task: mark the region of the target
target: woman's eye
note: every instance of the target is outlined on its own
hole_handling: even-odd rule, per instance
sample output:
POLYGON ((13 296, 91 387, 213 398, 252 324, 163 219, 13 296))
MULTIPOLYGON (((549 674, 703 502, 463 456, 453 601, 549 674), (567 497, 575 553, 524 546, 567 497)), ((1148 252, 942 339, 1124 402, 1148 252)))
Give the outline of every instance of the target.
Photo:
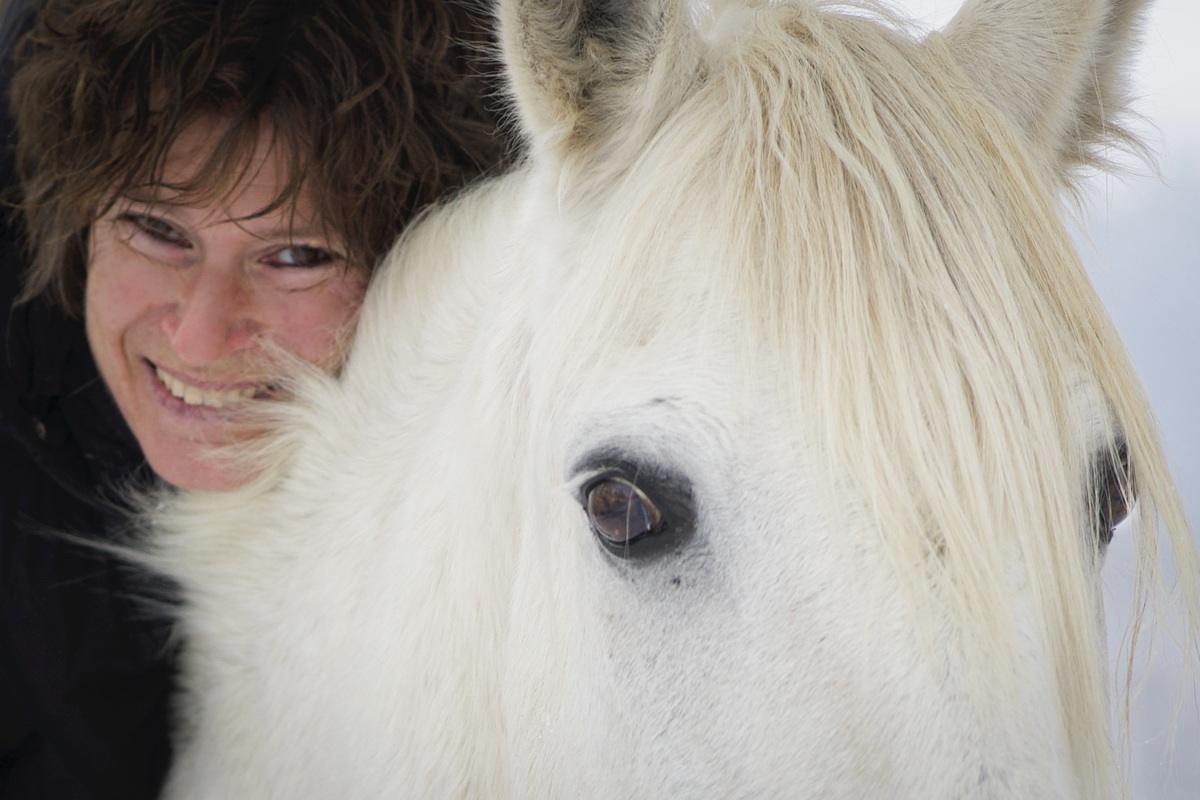
POLYGON ((117 219, 133 227, 136 233, 146 236, 155 242, 191 250, 192 245, 186 236, 174 226, 161 218, 149 215, 132 213, 126 213, 119 215, 117 219))
POLYGON ((330 252, 322 248, 300 245, 295 245, 282 248, 272 252, 265 261, 272 266, 296 268, 309 268, 325 266, 334 262, 336 257, 330 252))

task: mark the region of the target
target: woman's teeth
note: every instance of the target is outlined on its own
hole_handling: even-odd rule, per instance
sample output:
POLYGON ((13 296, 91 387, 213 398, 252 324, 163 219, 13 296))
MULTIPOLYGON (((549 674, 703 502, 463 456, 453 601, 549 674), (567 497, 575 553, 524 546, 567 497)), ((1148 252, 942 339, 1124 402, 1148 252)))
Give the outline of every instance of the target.
POLYGON ((158 378, 172 395, 182 400, 188 405, 220 408, 228 404, 252 398, 261 391, 262 387, 253 386, 238 390, 230 391, 223 391, 207 390, 186 384, 166 373, 160 368, 156 368, 156 374, 158 378))

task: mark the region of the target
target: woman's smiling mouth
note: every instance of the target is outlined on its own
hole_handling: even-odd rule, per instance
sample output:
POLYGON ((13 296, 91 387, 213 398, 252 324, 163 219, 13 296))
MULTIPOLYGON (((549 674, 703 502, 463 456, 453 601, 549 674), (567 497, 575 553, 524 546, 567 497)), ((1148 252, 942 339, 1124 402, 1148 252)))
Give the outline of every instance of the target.
POLYGON ((191 385, 169 374, 155 364, 154 369, 157 377, 170 394, 179 399, 189 406, 201 406, 213 408, 221 408, 227 405, 251 399, 268 391, 267 386, 249 386, 241 389, 225 390, 206 389, 191 385))

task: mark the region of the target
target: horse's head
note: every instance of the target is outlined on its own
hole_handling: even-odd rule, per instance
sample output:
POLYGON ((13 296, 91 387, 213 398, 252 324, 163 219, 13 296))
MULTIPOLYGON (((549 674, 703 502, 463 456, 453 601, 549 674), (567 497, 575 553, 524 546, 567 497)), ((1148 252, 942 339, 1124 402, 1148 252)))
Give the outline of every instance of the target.
POLYGON ((946 32, 918 42, 861 14, 838 14, 813 3, 502 2, 502 37, 517 113, 531 145, 528 165, 433 212, 405 238, 372 290, 344 376, 304 388, 269 456, 283 466, 246 492, 177 507, 168 557, 185 590, 193 730, 184 744, 176 787, 212 780, 205 765, 238 760, 228 791, 259 781, 284 796, 321 794, 322 781, 349 780, 352 794, 584 797, 1101 797, 1113 788, 1097 578, 1102 552, 1136 485, 1143 510, 1163 513, 1187 576, 1196 562, 1137 382, 1060 223, 1057 197, 1074 169, 1122 133, 1111 117, 1124 106, 1118 78, 1140 3, 1096 0, 970 2, 946 32), (270 720, 271 733, 254 737, 254 719, 270 720))
POLYGON ((535 231, 521 246, 538 272, 527 353, 528 453, 545 460, 517 515, 527 527, 511 625, 523 657, 507 678, 519 731, 555 738, 557 746, 527 749, 530 772, 551 774, 567 747, 606 794, 756 796, 793 789, 804 796, 1101 796, 1111 778, 1098 590, 1099 557, 1130 499, 1133 473, 1145 508, 1164 510, 1181 549, 1189 544, 1139 388, 1060 220, 1058 200, 1076 169, 1125 136, 1113 117, 1125 107, 1120 77, 1140 2, 971 2, 945 32, 918 43, 859 15, 837 15, 809 3, 550 3, 525 0, 502 6, 505 51, 520 116, 532 145, 535 231))

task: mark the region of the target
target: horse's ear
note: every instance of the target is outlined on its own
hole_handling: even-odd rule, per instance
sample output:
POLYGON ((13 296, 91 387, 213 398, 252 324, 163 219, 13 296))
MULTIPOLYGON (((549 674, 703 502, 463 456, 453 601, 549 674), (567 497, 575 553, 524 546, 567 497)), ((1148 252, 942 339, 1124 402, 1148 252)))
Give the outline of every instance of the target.
POLYGON ((691 27, 678 0, 501 0, 499 15, 502 47, 513 97, 525 131, 538 149, 586 150, 614 139, 637 140, 639 129, 651 129, 694 76, 698 63, 691 27))
POLYGON ((1074 166, 1098 161, 1097 151, 1105 144, 1129 139, 1114 119, 1128 108, 1125 81, 1138 22, 1148 0, 968 0, 944 31, 945 40, 961 67, 980 91, 1026 134, 1051 167, 1064 179, 1074 166))

